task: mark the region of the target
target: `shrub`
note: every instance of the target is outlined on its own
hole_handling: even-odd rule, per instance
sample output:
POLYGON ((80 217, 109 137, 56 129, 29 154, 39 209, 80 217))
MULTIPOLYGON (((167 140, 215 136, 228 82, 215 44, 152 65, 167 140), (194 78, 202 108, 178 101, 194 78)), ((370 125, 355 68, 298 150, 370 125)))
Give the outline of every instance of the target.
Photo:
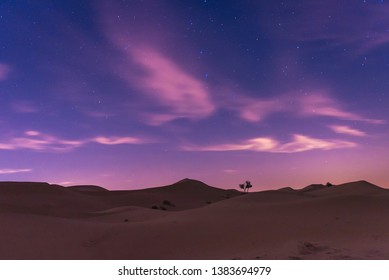
POLYGON ((171 207, 175 207, 175 205, 173 203, 168 200, 165 200, 161 203, 163 204, 171 207))
POLYGON ((248 192, 251 187, 252 189, 252 185, 251 182, 247 180, 244 184, 239 184, 240 189, 243 189, 244 192, 248 192))

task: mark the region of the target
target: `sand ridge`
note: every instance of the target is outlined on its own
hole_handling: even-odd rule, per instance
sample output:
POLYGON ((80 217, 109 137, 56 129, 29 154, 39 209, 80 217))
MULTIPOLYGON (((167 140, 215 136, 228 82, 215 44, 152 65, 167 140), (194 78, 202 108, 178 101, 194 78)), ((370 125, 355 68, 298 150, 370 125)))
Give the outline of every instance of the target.
POLYGON ((215 188, 195 180, 185 179, 171 185, 132 191, 109 191, 97 186, 64 187, 45 183, 11 182, 0 182, 0 236, 4 245, 0 247, 0 259, 389 259, 389 191, 364 181, 353 182, 336 186, 313 185, 296 190, 289 188, 244 194, 238 191, 215 188))

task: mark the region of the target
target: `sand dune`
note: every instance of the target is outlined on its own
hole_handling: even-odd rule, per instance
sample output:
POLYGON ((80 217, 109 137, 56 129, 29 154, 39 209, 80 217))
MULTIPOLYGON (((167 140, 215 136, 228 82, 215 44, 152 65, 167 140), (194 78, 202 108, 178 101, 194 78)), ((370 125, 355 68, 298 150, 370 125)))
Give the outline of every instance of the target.
POLYGON ((95 211, 106 207, 106 203, 100 200, 92 199, 86 195, 61 186, 44 183, 14 182, 2 182, 0 185, 0 213, 22 213, 48 215, 61 216, 65 217, 70 216, 78 217, 79 214, 90 211, 95 211))
POLYGON ((357 182, 347 183, 336 186, 319 188, 313 190, 309 193, 320 196, 327 195, 379 195, 388 194, 388 191, 368 182, 364 181, 359 181, 357 182))
POLYGON ((236 196, 241 194, 237 191, 233 190, 227 190, 211 187, 199 181, 195 180, 184 179, 174 184, 165 186, 132 191, 116 191, 107 193, 103 192, 92 193, 94 197, 106 203, 112 207, 133 205, 142 207, 151 208, 152 207, 165 210, 176 211, 200 207, 236 196))
POLYGON ((76 191, 85 192, 94 191, 108 191, 108 190, 99 186, 91 185, 74 185, 76 186, 71 186, 67 188, 76 191))
POLYGON ((172 185, 133 191, 108 191, 96 186, 63 187, 44 183, 18 183, 8 182, 0 183, 0 236, 2 241, 0 259, 389 259, 389 191, 364 181, 355 182, 334 186, 313 185, 297 190, 286 188, 274 191, 267 191, 244 194, 237 191, 214 188, 195 180, 185 179, 172 185))

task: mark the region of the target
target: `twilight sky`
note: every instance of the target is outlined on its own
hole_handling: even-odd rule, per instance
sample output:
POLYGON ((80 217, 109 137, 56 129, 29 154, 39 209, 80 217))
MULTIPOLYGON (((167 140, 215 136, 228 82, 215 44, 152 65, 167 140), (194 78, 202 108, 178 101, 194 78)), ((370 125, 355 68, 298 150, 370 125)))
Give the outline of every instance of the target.
POLYGON ((362 179, 389 188, 389 2, 373 0, 334 0, 254 1, 182 0, 80 1, 18 0, 0 1, 0 181, 43 181, 62 184, 96 184, 111 189, 128 189, 169 184, 186 177, 198 179, 216 187, 235 188, 245 180, 251 180, 255 190, 268 189, 289 186, 298 188, 313 183, 340 183, 362 179))

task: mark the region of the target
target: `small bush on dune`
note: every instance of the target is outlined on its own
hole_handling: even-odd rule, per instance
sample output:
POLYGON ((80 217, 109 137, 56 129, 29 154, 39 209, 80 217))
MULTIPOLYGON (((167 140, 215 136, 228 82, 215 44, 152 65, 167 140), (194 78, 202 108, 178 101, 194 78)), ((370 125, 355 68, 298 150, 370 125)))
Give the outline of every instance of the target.
MULTIPOLYGON (((162 210, 165 211, 169 209, 165 208, 167 207, 154 205, 150 208, 153 209, 158 210, 162 210)), ((168 204, 164 203, 162 204, 166 205, 168 204)), ((170 205, 173 206, 175 205, 170 205)))
POLYGON ((175 205, 171 202, 169 200, 165 200, 161 203, 168 206, 175 207, 175 205))
POLYGON ((253 187, 250 181, 247 180, 244 184, 239 184, 240 189, 243 189, 244 192, 249 192, 249 189, 253 187))

